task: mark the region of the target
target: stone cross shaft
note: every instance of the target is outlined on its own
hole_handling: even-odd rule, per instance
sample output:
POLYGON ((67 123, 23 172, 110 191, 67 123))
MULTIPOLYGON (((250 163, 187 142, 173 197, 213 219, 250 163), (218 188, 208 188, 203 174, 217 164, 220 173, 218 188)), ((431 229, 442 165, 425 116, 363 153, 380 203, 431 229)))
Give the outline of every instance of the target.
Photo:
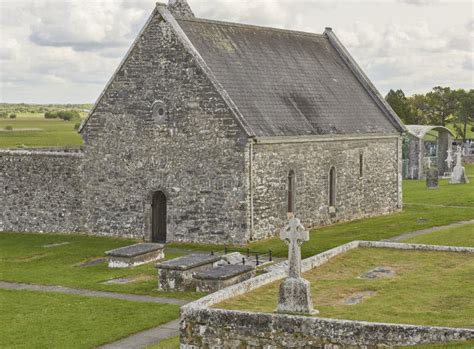
POLYGON ((309 232, 305 230, 299 219, 295 218, 291 218, 288 225, 280 231, 280 237, 289 247, 289 254, 288 258, 289 268, 289 278, 301 278, 301 244, 304 242, 309 240, 309 232))
POLYGON ((452 165, 453 161, 452 154, 452 150, 450 146, 447 151, 447 157, 445 161, 446 161, 447 165, 449 170, 451 170, 452 165))

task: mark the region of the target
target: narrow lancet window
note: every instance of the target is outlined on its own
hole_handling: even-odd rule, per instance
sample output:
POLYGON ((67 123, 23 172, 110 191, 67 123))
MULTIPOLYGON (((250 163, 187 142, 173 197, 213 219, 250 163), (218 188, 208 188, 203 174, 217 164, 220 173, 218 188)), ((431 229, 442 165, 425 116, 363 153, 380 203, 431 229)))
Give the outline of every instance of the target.
POLYGON ((331 167, 329 175, 329 206, 331 207, 335 207, 336 203, 336 171, 335 167, 331 167))
POLYGON ((288 203, 288 213, 292 213, 292 215, 295 211, 296 188, 295 178, 295 174, 293 170, 290 170, 289 174, 288 175, 288 203))

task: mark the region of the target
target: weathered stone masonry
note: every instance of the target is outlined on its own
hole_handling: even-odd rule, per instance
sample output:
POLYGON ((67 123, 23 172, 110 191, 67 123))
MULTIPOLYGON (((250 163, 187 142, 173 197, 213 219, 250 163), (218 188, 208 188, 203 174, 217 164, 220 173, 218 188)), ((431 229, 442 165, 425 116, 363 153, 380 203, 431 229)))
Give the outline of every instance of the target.
POLYGON ((295 171, 296 179, 296 213, 305 226, 313 227, 358 218, 390 213, 401 208, 400 179, 398 175, 399 159, 399 140, 397 136, 366 139, 346 139, 336 136, 331 139, 308 142, 290 143, 267 143, 253 145, 253 182, 254 238, 258 239, 277 232, 287 222, 287 181, 289 170, 295 171), (336 170, 336 211, 332 216, 329 212, 329 170, 334 166, 336 170), (360 177, 360 166, 361 154, 363 171, 360 177))
POLYGON ((119 235, 133 235, 148 238, 150 218, 146 216, 151 202, 150 194, 161 189, 168 197, 168 240, 207 242, 212 241, 242 242, 247 233, 247 212, 246 141, 221 97, 196 65, 192 56, 185 51, 182 44, 170 30, 169 25, 156 14, 128 59, 124 68, 119 71, 84 130, 84 135, 87 142, 84 169, 87 174, 86 193, 86 230, 95 233, 113 233, 119 235), (162 124, 155 122, 150 111, 154 101, 163 101, 168 121, 162 124))
POLYGON ((83 153, 60 151, 30 150, 7 151, 3 150, 0 154, 0 231, 73 232, 83 231, 83 213, 82 209, 83 195, 81 166, 82 166, 83 153))

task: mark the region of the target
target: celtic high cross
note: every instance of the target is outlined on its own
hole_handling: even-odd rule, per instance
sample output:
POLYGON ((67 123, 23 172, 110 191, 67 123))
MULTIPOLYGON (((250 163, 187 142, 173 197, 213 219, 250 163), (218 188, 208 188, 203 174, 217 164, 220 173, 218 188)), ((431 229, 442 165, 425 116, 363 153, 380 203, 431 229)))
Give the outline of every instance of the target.
POLYGON ((309 232, 305 230, 299 219, 293 217, 290 220, 288 226, 282 229, 280 233, 280 237, 289 247, 288 263, 289 265, 289 278, 301 278, 301 247, 302 243, 309 240, 309 232))

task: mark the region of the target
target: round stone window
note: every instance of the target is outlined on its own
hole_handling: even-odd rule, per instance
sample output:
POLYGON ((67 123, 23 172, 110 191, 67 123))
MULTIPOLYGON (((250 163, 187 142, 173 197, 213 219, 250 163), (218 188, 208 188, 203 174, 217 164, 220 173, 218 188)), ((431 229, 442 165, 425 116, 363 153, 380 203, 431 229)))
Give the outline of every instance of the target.
POLYGON ((166 109, 163 103, 164 102, 158 101, 154 103, 153 102, 152 111, 153 119, 161 123, 166 121, 166 109))

